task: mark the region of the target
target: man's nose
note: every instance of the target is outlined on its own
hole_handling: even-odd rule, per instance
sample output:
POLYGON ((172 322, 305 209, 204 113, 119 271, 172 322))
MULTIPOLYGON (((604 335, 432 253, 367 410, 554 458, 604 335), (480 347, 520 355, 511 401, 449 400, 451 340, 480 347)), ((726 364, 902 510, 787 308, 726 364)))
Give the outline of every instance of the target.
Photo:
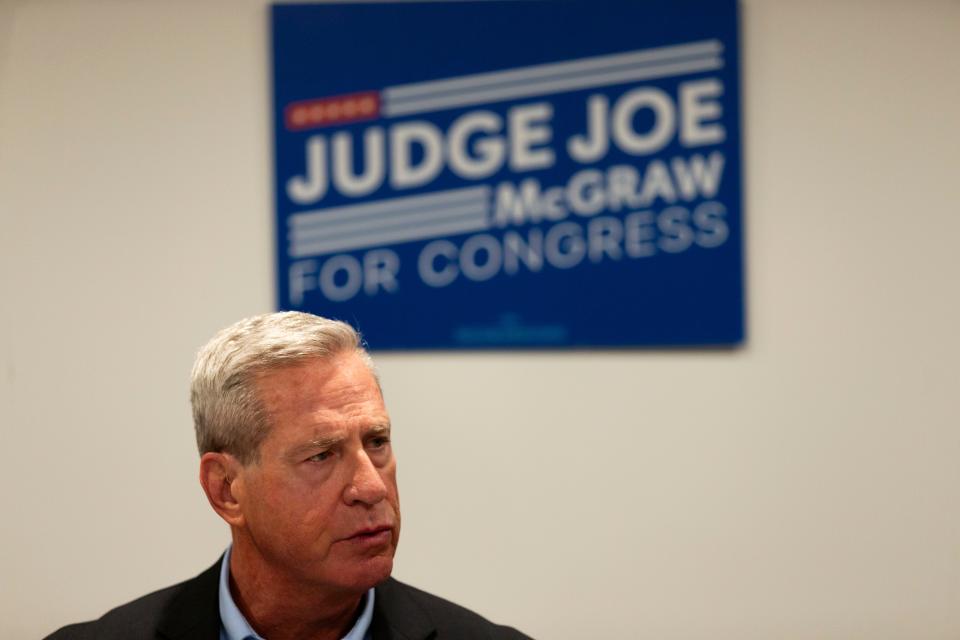
POLYGON ((355 457, 352 472, 344 491, 344 501, 348 504, 363 503, 373 505, 383 500, 387 494, 387 487, 378 469, 373 463, 365 450, 361 450, 355 457))

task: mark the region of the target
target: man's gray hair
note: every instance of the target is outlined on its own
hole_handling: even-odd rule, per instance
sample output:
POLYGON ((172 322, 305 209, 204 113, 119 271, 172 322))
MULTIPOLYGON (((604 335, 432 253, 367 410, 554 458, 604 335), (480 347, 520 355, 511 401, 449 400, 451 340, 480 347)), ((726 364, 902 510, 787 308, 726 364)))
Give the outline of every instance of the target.
POLYGON ((258 447, 269 430, 269 417, 258 395, 256 385, 257 376, 263 372, 297 364, 308 359, 329 360, 342 353, 352 351, 358 353, 373 370, 372 363, 362 345, 360 335, 348 324, 301 312, 276 312, 244 319, 218 332, 198 353, 191 373, 191 402, 198 447, 201 454, 212 451, 226 452, 235 456, 244 464, 258 460, 258 447))

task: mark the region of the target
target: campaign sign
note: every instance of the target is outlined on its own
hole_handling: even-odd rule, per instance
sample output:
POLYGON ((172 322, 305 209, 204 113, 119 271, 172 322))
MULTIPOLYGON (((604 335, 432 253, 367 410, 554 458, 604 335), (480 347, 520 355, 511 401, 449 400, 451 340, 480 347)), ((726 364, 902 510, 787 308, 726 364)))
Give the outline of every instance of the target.
POLYGON ((274 68, 277 238, 279 308, 310 311, 356 324, 373 349, 719 345, 739 343, 743 337, 741 185, 737 11, 733 0, 493 1, 439 3, 275 5, 272 9, 274 68))

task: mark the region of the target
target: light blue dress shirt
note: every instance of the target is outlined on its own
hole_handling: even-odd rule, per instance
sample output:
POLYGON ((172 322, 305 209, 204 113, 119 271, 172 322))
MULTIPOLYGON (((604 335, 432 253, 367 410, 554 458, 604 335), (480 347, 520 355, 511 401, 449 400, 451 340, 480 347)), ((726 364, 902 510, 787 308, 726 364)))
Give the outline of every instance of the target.
MULTIPOLYGON (((219 608, 221 621, 220 640, 264 640, 252 628, 238 608, 232 597, 229 586, 229 562, 232 546, 226 550, 221 564, 219 592, 219 608)), ((354 625, 342 640, 372 640, 370 629, 372 618, 375 593, 372 587, 364 597, 363 609, 361 614, 354 625)))

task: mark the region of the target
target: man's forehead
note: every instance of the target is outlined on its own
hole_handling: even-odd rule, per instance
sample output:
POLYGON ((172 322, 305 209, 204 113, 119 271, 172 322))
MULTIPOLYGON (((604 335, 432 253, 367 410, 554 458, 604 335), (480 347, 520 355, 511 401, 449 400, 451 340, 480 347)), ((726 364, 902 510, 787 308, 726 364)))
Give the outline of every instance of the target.
POLYGON ((298 363, 263 374, 258 380, 258 393, 267 429, 266 439, 261 445, 284 457, 296 457, 307 450, 328 448, 339 442, 359 436, 364 439, 374 436, 375 431, 389 431, 390 420, 376 381, 364 363, 352 362, 349 357, 342 363, 319 360, 298 363))
POLYGON ((295 388, 309 384, 314 385, 337 381, 338 378, 350 377, 354 383, 363 384, 371 380, 379 390, 379 383, 374 372, 366 359, 358 352, 346 351, 326 357, 311 357, 295 360, 288 363, 263 368, 255 372, 255 379, 258 387, 295 388))
POLYGON ((364 358, 357 352, 346 352, 329 359, 311 358, 259 372, 256 379, 256 390, 265 410, 270 413, 306 411, 315 412, 347 410, 351 407, 369 412, 378 409, 384 413, 383 400, 378 381, 364 358))

